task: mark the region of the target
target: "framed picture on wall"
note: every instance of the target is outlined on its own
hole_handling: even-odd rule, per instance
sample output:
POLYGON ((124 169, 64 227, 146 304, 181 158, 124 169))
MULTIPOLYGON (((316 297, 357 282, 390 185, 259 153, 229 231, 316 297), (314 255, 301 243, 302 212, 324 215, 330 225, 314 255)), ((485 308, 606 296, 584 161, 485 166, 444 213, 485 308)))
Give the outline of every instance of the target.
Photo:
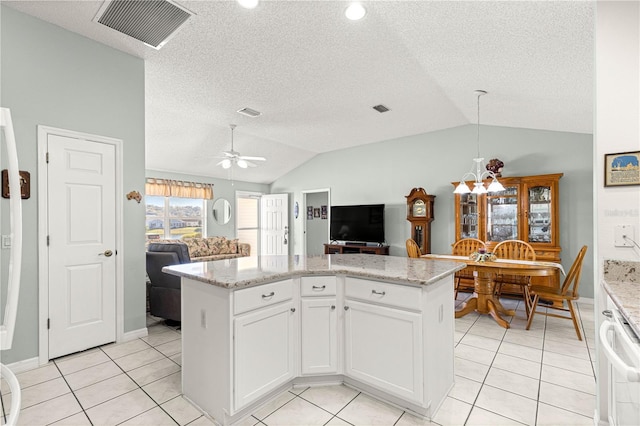
POLYGON ((604 183, 605 187, 612 186, 623 186, 640 185, 640 151, 634 151, 632 152, 625 152, 621 153, 605 154, 605 171, 604 175, 605 179, 604 183))
POLYGON ((312 220, 313 218, 313 206, 307 206, 307 220, 312 220))
POLYGON ((321 217, 320 210, 321 212, 320 208, 314 208, 313 211, 313 217, 315 218, 319 218, 321 217))
POLYGON ((327 207, 326 205, 322 205, 321 208, 321 219, 327 219, 327 207))

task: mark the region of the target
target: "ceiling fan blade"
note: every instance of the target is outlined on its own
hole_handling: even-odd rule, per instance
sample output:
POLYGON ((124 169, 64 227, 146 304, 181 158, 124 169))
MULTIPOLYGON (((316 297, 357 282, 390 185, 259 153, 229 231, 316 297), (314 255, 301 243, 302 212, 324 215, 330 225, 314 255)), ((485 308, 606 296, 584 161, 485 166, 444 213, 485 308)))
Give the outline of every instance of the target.
POLYGON ((249 161, 246 161, 245 159, 246 164, 250 167, 257 167, 257 165, 249 161))
POLYGON ((235 152, 231 151, 223 151, 223 154, 227 157, 231 158, 235 156, 236 156, 235 152))
POLYGON ((243 156, 242 156, 238 157, 241 159, 253 161, 266 161, 266 158, 262 157, 243 156))

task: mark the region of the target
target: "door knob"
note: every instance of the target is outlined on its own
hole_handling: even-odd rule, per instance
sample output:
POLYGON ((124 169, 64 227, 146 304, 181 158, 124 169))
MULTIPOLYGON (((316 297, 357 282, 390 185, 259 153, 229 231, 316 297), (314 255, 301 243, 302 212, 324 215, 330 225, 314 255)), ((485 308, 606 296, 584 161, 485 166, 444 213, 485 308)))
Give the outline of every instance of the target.
POLYGON ((111 250, 106 250, 102 253, 97 254, 100 256, 103 255, 106 257, 111 257, 113 253, 111 250))

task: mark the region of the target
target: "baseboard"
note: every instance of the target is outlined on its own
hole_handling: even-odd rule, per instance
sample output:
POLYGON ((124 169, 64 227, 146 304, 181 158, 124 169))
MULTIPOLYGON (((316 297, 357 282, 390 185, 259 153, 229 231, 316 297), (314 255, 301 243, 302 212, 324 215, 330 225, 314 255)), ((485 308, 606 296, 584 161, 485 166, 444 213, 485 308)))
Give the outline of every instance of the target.
POLYGON ((125 332, 122 336, 122 342, 125 342, 145 337, 148 335, 148 329, 145 327, 140 329, 127 332, 125 332))
POLYGON ((27 359, 10 364, 6 366, 15 374, 35 369, 40 367, 39 360, 38 356, 33 358, 27 359))
POLYGON ((594 298, 592 298, 580 297, 577 302, 580 304, 588 304, 593 305, 594 303, 594 298))

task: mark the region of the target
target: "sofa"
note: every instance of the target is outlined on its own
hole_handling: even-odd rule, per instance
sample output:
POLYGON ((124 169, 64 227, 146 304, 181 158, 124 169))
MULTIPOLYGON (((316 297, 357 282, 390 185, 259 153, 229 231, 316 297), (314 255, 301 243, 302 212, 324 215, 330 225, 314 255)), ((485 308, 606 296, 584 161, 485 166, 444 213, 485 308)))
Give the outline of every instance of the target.
POLYGON ((164 266, 187 263, 227 259, 241 257, 250 255, 250 245, 245 243, 239 243, 237 239, 229 240, 224 237, 210 237, 206 238, 190 238, 182 240, 160 240, 148 243, 146 257, 146 268, 149 279, 149 310, 151 315, 173 321, 181 321, 181 307, 180 278, 161 271, 164 266))

